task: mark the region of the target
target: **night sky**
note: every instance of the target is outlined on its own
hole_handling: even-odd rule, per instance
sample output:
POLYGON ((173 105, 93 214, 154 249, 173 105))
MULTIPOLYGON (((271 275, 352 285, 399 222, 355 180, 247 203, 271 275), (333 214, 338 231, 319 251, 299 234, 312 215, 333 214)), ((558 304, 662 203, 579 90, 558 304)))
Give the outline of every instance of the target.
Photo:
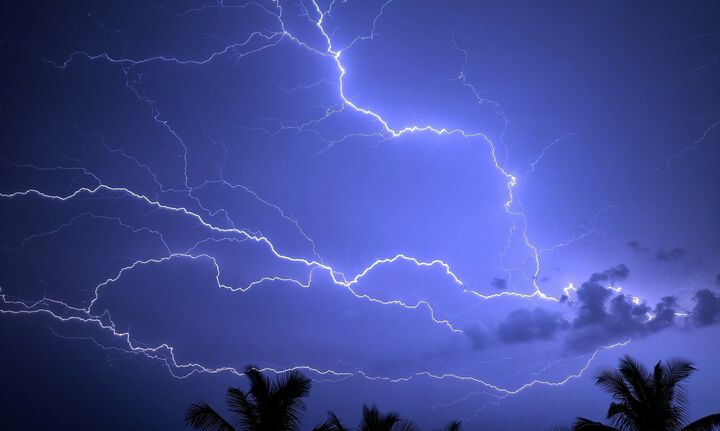
POLYGON ((184 408, 198 398, 222 407, 225 387, 245 384, 240 372, 251 363, 271 374, 297 368, 314 380, 303 427, 312 428, 331 410, 350 424, 357 424, 363 402, 399 412, 426 430, 460 418, 468 429, 545 429, 570 424, 577 415, 603 419, 610 398, 593 384, 593 374, 628 353, 649 364, 678 355, 694 361, 699 370, 687 384, 691 418, 717 411, 720 403, 720 11, 717 2, 525 1, 296 0, 275 2, 195 1, 4 1, 0 17, 0 429, 183 429, 184 408))

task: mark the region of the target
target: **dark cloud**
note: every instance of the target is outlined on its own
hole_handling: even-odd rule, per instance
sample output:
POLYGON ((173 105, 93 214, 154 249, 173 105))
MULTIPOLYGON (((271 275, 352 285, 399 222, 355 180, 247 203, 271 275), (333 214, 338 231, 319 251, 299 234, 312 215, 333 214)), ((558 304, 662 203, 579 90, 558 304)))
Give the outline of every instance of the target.
POLYGON ((719 273, 716 277, 715 282, 716 285, 720 286, 720 275, 719 273))
MULTIPOLYGON (((630 271, 626 265, 621 264, 603 271, 595 273, 572 294, 570 298, 563 296, 560 303, 567 303, 576 314, 569 322, 561 313, 552 312, 542 308, 528 309, 517 309, 509 313, 496 329, 495 334, 497 341, 507 344, 552 339, 560 332, 564 332, 567 345, 574 350, 591 350, 603 345, 623 340, 632 337, 643 337, 673 326, 676 322, 679 308, 676 298, 670 296, 664 297, 653 307, 635 298, 620 294, 607 287, 614 282, 629 278, 630 271)), ((720 322, 720 295, 703 288, 695 294, 696 305, 689 314, 689 321, 697 326, 706 326, 720 322)), ((490 338, 485 331, 475 330, 468 334, 476 347, 486 348, 490 338)))
POLYGON ((607 315, 605 308, 605 303, 612 293, 609 289, 595 282, 586 282, 581 285, 577 292, 578 301, 580 305, 577 316, 574 321, 574 326, 579 327, 603 321, 607 315))
POLYGON ((517 309, 509 313, 503 322, 498 326, 497 331, 498 338, 503 342, 508 343, 512 343, 525 342, 535 340, 547 340, 553 338, 558 331, 569 327, 569 323, 564 319, 560 313, 554 313, 541 308, 536 308, 532 310, 524 309, 517 309))
POLYGON ((628 267, 624 264, 620 264, 616 266, 608 269, 599 273, 592 274, 588 282, 594 283, 605 282, 609 282, 610 284, 627 279, 630 272, 628 267))
POLYGON ((592 349, 604 343, 616 341, 620 338, 643 336, 663 329, 673 324, 677 307, 676 300, 672 297, 665 297, 652 309, 647 305, 622 294, 618 294, 607 288, 606 284, 626 279, 629 275, 629 269, 622 264, 602 272, 593 274, 587 282, 583 283, 577 291, 577 315, 573 321, 567 340, 569 346, 578 350, 592 349))
POLYGON ((681 260, 686 256, 686 250, 682 248, 675 248, 667 252, 666 250, 660 249, 657 252, 655 257, 657 261, 664 262, 673 262, 681 260))
POLYGON ((678 307, 677 301, 675 297, 667 296, 669 297, 663 297, 652 312, 653 318, 645 324, 649 332, 656 332, 668 328, 674 324, 678 307))
POLYGON ((623 338, 645 336, 669 327, 674 323, 677 306, 675 298, 669 297, 664 298, 652 309, 645 304, 634 302, 624 295, 620 294, 608 300, 609 296, 602 297, 597 295, 591 297, 595 299, 600 299, 600 302, 590 303, 584 303, 580 309, 567 338, 567 342, 570 347, 577 350, 584 350, 593 349, 606 343, 618 341, 623 338), (592 310, 591 314, 588 310, 592 310))
POLYGON ((695 293, 694 297, 696 304, 692 312, 692 318, 696 325, 701 326, 705 326, 720 322, 720 295, 717 295, 709 289, 702 289, 695 293))
POLYGON ((507 288, 507 280, 502 278, 494 278, 491 282, 491 284, 495 289, 500 290, 506 290, 507 288))
POLYGON ((648 306, 644 304, 636 304, 628 300, 625 295, 620 294, 614 297, 609 301, 605 318, 600 324, 607 331, 608 335, 618 335, 622 336, 627 335, 634 334, 641 331, 643 326, 648 320, 647 314, 650 310, 648 306))
POLYGON ((637 240, 631 240, 626 244, 628 248, 629 248, 634 251, 639 252, 643 252, 648 250, 648 248, 641 245, 641 243, 637 240))
POLYGON ((472 345, 475 350, 483 350, 487 348, 490 343, 490 337, 486 331, 481 327, 477 325, 474 325, 464 329, 464 333, 471 341, 472 345))

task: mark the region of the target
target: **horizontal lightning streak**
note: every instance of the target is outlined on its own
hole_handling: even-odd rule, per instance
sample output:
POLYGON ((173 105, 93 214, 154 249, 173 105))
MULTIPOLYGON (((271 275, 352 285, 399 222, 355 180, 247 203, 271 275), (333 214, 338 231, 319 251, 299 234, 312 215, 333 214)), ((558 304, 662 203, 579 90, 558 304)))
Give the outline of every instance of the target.
MULTIPOLYGON (((92 314, 103 288, 118 281, 124 274, 140 266, 163 263, 176 258, 207 259, 215 266, 217 286, 227 290, 243 292, 267 282, 288 282, 304 288, 310 287, 314 271, 320 270, 327 274, 335 285, 343 287, 356 298, 378 304, 398 306, 407 309, 427 308, 433 322, 447 328, 453 333, 463 333, 447 320, 439 319, 430 303, 423 299, 412 305, 400 300, 382 300, 357 292, 353 287, 376 268, 398 262, 407 262, 419 267, 438 267, 455 284, 461 287, 463 292, 484 300, 508 296, 527 299, 538 298, 556 302, 561 299, 544 294, 536 281, 541 269, 540 253, 568 245, 576 239, 541 250, 529 240, 525 212, 515 209, 514 189, 518 182, 517 178, 498 161, 495 144, 486 133, 426 124, 393 128, 381 114, 353 102, 345 93, 344 81, 347 71, 342 61, 342 54, 360 42, 375 39, 377 23, 392 0, 385 1, 373 21, 370 33, 356 38, 344 48, 334 48, 332 38, 324 28, 324 19, 331 14, 334 0, 325 12, 312 0, 314 19, 308 10, 305 16, 312 21, 327 45, 323 50, 313 47, 287 30, 279 1, 273 1, 277 14, 253 1, 236 7, 258 6, 276 18, 280 27, 279 31, 254 31, 243 41, 228 45, 201 59, 190 59, 171 56, 155 56, 143 59, 116 58, 107 53, 91 54, 84 51, 73 51, 66 60, 59 62, 43 58, 43 62, 64 70, 79 57, 94 61, 98 60, 120 65, 127 75, 132 67, 152 62, 167 62, 179 65, 204 65, 226 55, 241 58, 278 45, 282 40, 289 40, 312 53, 333 60, 337 70, 337 90, 342 106, 327 109, 324 116, 293 128, 304 130, 348 109, 372 119, 379 125, 380 131, 376 133, 358 133, 344 137, 336 143, 353 136, 377 136, 386 140, 416 133, 430 133, 440 136, 459 136, 465 138, 476 138, 488 145, 491 159, 497 172, 505 179, 507 198, 503 209, 521 223, 521 235, 525 245, 534 257, 534 272, 530 276, 535 291, 527 294, 507 291, 487 295, 470 289, 451 269, 449 264, 439 259, 424 261, 402 253, 375 260, 351 278, 323 262, 315 250, 315 243, 300 227, 299 223, 278 206, 263 199, 252 190, 244 186, 232 184, 222 179, 217 182, 234 189, 241 188, 261 202, 274 208, 284 219, 293 224, 306 240, 312 244, 314 259, 284 255, 268 237, 235 227, 230 221, 230 227, 219 227, 206 220, 200 213, 181 206, 171 206, 124 187, 106 185, 90 172, 99 183, 95 188, 83 187, 65 195, 55 195, 32 189, 10 193, 0 193, 0 197, 10 199, 33 196, 45 199, 64 202, 84 194, 94 195, 102 192, 121 193, 157 209, 187 216, 212 233, 224 235, 220 240, 252 241, 265 247, 279 260, 303 265, 309 269, 308 280, 276 276, 265 276, 242 287, 225 286, 220 280, 220 268, 214 256, 192 252, 200 243, 185 251, 171 251, 159 232, 146 228, 137 228, 124 224, 120 219, 83 213, 55 230, 33 235, 24 239, 21 246, 38 237, 52 234, 84 217, 114 221, 136 232, 143 230, 159 235, 167 251, 167 256, 135 261, 95 287, 93 300, 84 308, 73 307, 63 302, 47 298, 32 303, 7 298, 0 289, 1 314, 47 314, 60 322, 77 321, 94 324, 126 343, 129 352, 162 361, 176 378, 186 378, 195 373, 228 373, 243 375, 237 369, 230 367, 209 368, 197 363, 177 363, 173 347, 165 343, 154 347, 139 346, 132 338, 129 331, 118 331, 104 310, 100 315, 92 314), (261 46, 249 47, 258 40, 261 46)), ((339 378, 360 377, 369 381, 405 382, 419 378, 472 382, 503 395, 514 395, 534 386, 560 386, 583 375, 600 351, 627 345, 627 341, 595 350, 580 370, 558 381, 535 380, 513 388, 500 387, 475 377, 451 373, 439 374, 423 371, 399 378, 370 375, 363 371, 350 372, 318 369, 307 365, 285 368, 262 368, 261 371, 282 373, 293 370, 303 370, 322 377, 339 378)), ((183 140, 160 114, 154 101, 138 92, 133 81, 128 79, 127 86, 137 97, 150 105, 153 119, 167 130, 183 147, 185 186, 189 195, 213 182, 207 181, 193 188, 188 184, 187 149, 183 140)), ((498 103, 481 98, 473 86, 466 81, 467 51, 454 46, 465 54, 465 62, 458 78, 464 86, 469 87, 479 101, 491 103, 494 111, 500 115, 498 103)), ((137 166, 148 169, 161 191, 165 190, 149 167, 125 152, 107 147, 106 148, 134 161, 137 166)), ((311 88, 327 81, 321 80, 310 85, 295 87, 291 92, 311 88)), ((532 170, 550 147, 565 137, 547 146, 532 165, 532 170)), ((205 10, 204 6, 178 13, 184 15, 205 10)), ((210 215, 214 215, 195 198, 199 206, 210 215)), ((82 168, 68 167, 85 173, 89 172, 82 168)))
MULTIPOLYGON (((196 373, 205 373, 209 374, 230 373, 241 377, 244 373, 233 367, 225 367, 209 368, 197 363, 178 363, 175 357, 173 347, 164 343, 154 347, 144 347, 136 345, 131 339, 129 332, 118 332, 114 326, 102 322, 101 317, 59 316, 47 308, 38 308, 54 301, 44 299, 30 304, 19 301, 8 300, 0 291, 0 304, 20 307, 14 310, 4 308, 0 309, 0 314, 30 314, 45 313, 60 321, 78 321, 97 324, 99 328, 107 331, 120 338, 127 344, 129 349, 126 353, 137 353, 145 355, 149 358, 161 360, 166 365, 173 376, 180 379, 185 379, 196 373), (184 371, 184 374, 177 374, 178 371, 184 371)), ((280 374, 292 371, 304 371, 324 377, 328 376, 341 378, 358 377, 371 381, 382 381, 392 383, 402 383, 421 378, 426 378, 436 380, 451 380, 476 383, 503 395, 515 395, 534 386, 561 386, 574 379, 581 377, 601 351, 625 346, 631 341, 628 340, 599 348, 592 353, 582 368, 560 380, 552 381, 537 379, 513 388, 507 388, 493 384, 479 378, 451 373, 438 374, 427 371, 422 371, 403 377, 394 378, 385 376, 374 376, 362 371, 338 371, 330 369, 319 369, 306 365, 301 365, 279 369, 270 367, 258 368, 259 371, 280 374)), ((74 311, 87 311, 78 308, 68 307, 74 311)), ((95 344, 100 344, 94 339, 95 344)))

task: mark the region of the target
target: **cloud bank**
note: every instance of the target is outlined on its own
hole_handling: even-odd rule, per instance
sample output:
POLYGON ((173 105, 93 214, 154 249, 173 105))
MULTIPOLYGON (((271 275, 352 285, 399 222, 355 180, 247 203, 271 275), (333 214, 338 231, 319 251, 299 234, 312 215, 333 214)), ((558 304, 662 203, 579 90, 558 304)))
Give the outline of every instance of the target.
MULTIPOLYGON (((474 349, 484 349, 494 343, 513 344, 551 340, 563 336, 567 348, 578 351, 592 350, 602 345, 633 337, 644 337, 671 327, 681 322, 699 327, 720 323, 720 295, 708 289, 697 290, 693 298, 695 305, 691 311, 683 312, 674 296, 665 296, 652 307, 637 297, 626 295, 611 287, 616 283, 627 279, 630 275, 630 270, 624 263, 594 274, 576 290, 572 298, 564 296, 561 302, 568 305, 570 314, 548 310, 542 307, 516 309, 508 313, 502 321, 491 331, 476 326, 466 330, 466 335, 471 339, 474 349)), ((685 254, 677 249, 663 255, 663 259, 681 259, 685 254)))

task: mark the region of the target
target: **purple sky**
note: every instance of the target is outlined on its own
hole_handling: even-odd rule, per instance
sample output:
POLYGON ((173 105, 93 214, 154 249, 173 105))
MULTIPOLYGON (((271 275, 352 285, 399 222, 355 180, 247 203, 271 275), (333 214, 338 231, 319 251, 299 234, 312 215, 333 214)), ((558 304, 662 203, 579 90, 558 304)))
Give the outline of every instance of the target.
POLYGON ((720 299, 720 9, 712 2, 674 3, 581 2, 369 1, 216 2, 215 1, 11 2, 2 6, 0 30, 2 108, 0 116, 0 340, 9 354, 0 355, 2 421, 12 429, 44 429, 62 424, 73 429, 182 429, 184 407, 200 398, 221 405, 225 387, 244 383, 239 372, 249 363, 275 373, 298 368, 314 380, 304 426, 311 429, 329 409, 355 424, 363 402, 398 411, 427 430, 459 418, 471 429, 545 429, 570 424, 576 415, 602 419, 610 398, 593 385, 592 374, 628 353, 649 364, 678 355, 695 361, 699 372, 688 385, 692 417, 717 411, 720 299))

